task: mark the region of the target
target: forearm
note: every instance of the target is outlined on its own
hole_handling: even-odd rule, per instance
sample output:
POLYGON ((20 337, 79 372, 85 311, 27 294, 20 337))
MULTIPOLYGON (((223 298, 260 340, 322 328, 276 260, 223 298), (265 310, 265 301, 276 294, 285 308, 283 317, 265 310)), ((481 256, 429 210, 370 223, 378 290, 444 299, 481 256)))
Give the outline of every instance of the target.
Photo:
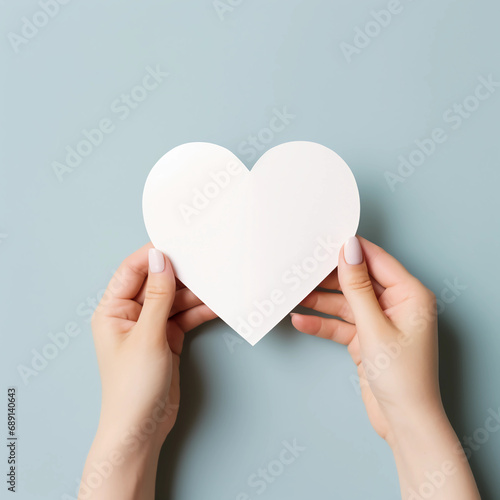
POLYGON ((435 500, 479 500, 480 498, 474 478, 460 443, 443 409, 438 407, 434 411, 423 413, 421 417, 415 415, 396 425, 390 444, 394 455, 399 476, 402 500, 419 500, 424 498, 435 500))
POLYGON ((135 440, 133 446, 127 446, 123 444, 123 440, 114 438, 111 433, 99 430, 92 445, 84 468, 78 500, 108 500, 113 497, 122 500, 154 500, 156 474, 159 454, 159 447, 149 443, 140 443, 135 440))

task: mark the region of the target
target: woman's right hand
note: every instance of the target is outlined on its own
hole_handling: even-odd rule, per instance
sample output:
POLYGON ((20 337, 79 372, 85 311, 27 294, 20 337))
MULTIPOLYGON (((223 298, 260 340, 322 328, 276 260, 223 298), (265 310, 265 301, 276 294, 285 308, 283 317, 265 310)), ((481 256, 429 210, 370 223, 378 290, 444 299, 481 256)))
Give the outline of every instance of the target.
POLYGON ((435 295, 404 268, 396 259, 366 239, 352 237, 340 251, 338 267, 319 287, 343 293, 315 290, 302 302, 303 306, 341 319, 296 314, 292 315, 293 326, 304 333, 330 339, 348 346, 349 351, 358 368, 362 396, 371 423, 378 434, 388 442, 394 453, 399 472, 403 499, 417 500, 426 497, 426 492, 433 488, 433 499, 480 499, 475 482, 462 449, 445 413, 441 400, 438 376, 437 312, 435 295), (435 486, 429 477, 438 479, 435 486))

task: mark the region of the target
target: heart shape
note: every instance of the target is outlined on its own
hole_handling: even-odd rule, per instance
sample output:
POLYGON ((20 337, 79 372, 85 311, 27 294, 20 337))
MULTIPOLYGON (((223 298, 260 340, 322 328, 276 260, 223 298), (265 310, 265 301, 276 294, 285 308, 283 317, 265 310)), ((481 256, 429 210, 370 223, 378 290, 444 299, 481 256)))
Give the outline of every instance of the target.
POLYGON ((143 214, 148 234, 153 244, 170 258, 177 276, 189 288, 224 321, 253 346, 263 337, 319 284, 337 265, 340 248, 347 239, 355 234, 359 223, 360 205, 356 181, 348 166, 335 152, 319 144, 299 141, 282 144, 267 151, 257 162, 251 171, 230 151, 220 146, 208 143, 190 143, 179 146, 166 153, 155 165, 148 176, 143 193, 143 214))

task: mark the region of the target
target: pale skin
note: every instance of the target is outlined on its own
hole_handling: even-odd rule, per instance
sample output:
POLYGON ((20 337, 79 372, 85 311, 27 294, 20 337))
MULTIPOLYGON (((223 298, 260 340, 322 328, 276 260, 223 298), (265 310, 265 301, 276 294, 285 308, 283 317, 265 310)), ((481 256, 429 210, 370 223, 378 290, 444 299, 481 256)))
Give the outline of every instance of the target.
POLYGON ((152 245, 148 244, 127 258, 114 275, 92 319, 92 326, 102 385, 101 413, 97 432, 86 462, 80 487, 79 500, 97 500, 115 498, 122 500, 148 500, 154 498, 156 470, 161 446, 175 423, 180 398, 179 371, 180 356, 185 333, 199 325, 217 316, 189 290, 176 280, 170 262, 161 255, 164 260, 164 271, 154 273, 148 270, 148 253, 152 245))
MULTIPOLYGON (((361 263, 348 264, 342 248, 338 268, 313 292, 302 303, 305 307, 337 318, 324 318, 312 315, 292 314, 292 324, 300 331, 346 345, 358 369, 363 400, 372 426, 392 449, 397 466, 403 500, 419 500, 419 496, 436 500, 475 500, 480 498, 474 479, 463 451, 442 406, 438 380, 437 327, 435 297, 394 258, 372 243, 359 237, 361 263), (321 289, 336 290, 341 293, 332 293, 321 289)), ((176 279, 169 261, 162 255, 164 269, 158 273, 158 253, 148 273, 148 251, 153 246, 147 245, 124 261, 113 278, 93 318, 92 324, 102 384, 102 402, 99 426, 83 471, 79 500, 119 498, 123 500, 154 500, 155 479, 160 448, 175 422, 180 395, 179 380, 179 362, 185 332, 217 316, 176 279)))
POLYGON ((322 318, 317 316, 293 314, 292 323, 299 330, 305 333, 329 339, 345 345, 358 369, 362 396, 372 427, 392 448, 398 470, 402 499, 431 498, 435 500, 475 500, 480 498, 473 476, 460 443, 444 411, 439 390, 436 299, 433 293, 407 271, 396 259, 374 244, 359 237, 362 263, 354 265, 347 264, 345 257, 345 245, 341 250, 338 269, 326 278, 319 287, 330 290, 338 290, 341 294, 315 290, 301 303, 305 307, 340 318, 322 318))

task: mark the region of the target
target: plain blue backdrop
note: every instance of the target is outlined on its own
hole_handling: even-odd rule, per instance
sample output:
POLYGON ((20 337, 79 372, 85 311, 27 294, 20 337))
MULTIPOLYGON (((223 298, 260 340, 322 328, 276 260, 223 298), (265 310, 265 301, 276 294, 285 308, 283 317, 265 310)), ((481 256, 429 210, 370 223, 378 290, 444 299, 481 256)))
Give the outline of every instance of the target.
MULTIPOLYGON (((358 180, 362 206, 360 233, 390 251, 440 297, 445 292, 440 315, 441 382, 446 409, 461 440, 470 435, 470 461, 485 499, 500 498, 500 432, 482 432, 490 411, 499 411, 500 352, 498 290, 500 148, 499 133, 500 89, 493 84, 481 101, 473 97, 482 78, 500 82, 498 2, 455 0, 384 1, 312 0, 241 1, 181 0, 148 1, 114 0, 105 2, 74 0, 45 14, 37 1, 1 2, 1 77, 0 277, 2 384, 18 388, 19 499, 60 499, 73 497, 99 417, 100 381, 88 318, 93 305, 122 259, 148 241, 141 215, 141 192, 149 170, 161 155, 176 145, 192 141, 215 142, 239 154, 249 168, 264 149, 291 140, 313 140, 334 149, 348 162, 358 180), (69 322, 82 331, 31 377, 19 373, 51 341, 49 336, 67 328, 69 322), (68 153, 104 118, 110 130, 74 168, 61 169, 68 153), (123 101, 149 69, 168 73, 151 92, 134 91, 136 101, 123 101), (282 131, 270 135, 266 129, 277 110, 293 115, 282 131), (450 282, 461 285, 449 300, 450 282), (417 165, 400 167, 401 157, 417 165), (437 133, 441 143, 424 141, 437 133), (380 10, 394 9, 390 19, 380 10), (417 140, 427 152, 418 154, 417 140)), ((163 450, 158 476, 158 498, 181 500, 236 500, 241 492, 253 499, 398 499, 400 491, 390 448, 371 430, 356 384, 356 370, 344 347, 297 333, 286 319, 252 349, 218 319, 188 335, 182 362, 182 404, 178 421, 163 450), (305 449, 263 490, 252 485, 252 475, 278 458, 284 444, 295 442, 305 449)))

